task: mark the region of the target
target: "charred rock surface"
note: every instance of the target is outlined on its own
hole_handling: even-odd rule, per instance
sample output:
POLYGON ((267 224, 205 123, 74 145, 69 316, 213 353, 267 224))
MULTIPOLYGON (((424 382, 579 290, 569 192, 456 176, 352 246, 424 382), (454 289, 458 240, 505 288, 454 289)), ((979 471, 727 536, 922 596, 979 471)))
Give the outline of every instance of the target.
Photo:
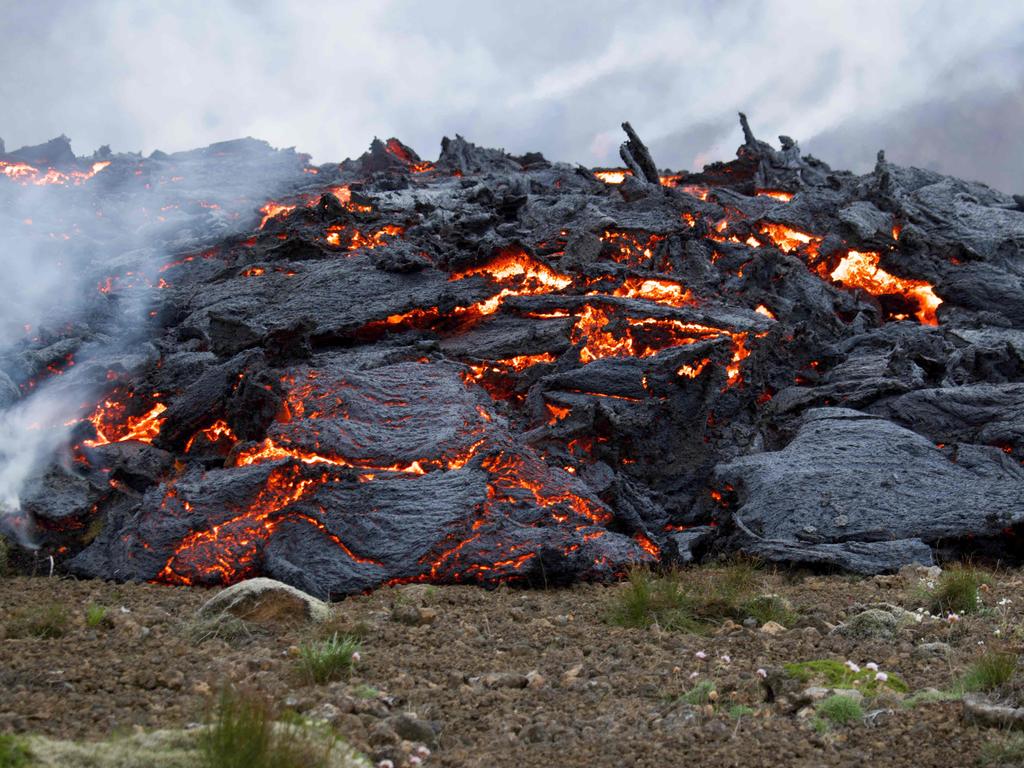
POLYGON ((0 157, 12 197, 51 174, 75 207, 112 199, 132 201, 136 174, 180 174, 190 188, 190 214, 146 244, 148 269, 113 274, 132 250, 105 229, 106 259, 75 240, 100 288, 65 327, 44 330, 5 353, 0 405, 15 408, 41 386, 59 387, 73 360, 76 376, 92 382, 94 402, 47 467, 40 468, 20 504, 42 546, 78 575, 191 584, 228 583, 260 573, 328 598, 400 581, 556 583, 617 576, 634 562, 683 562, 737 549, 770 559, 877 573, 974 545, 1008 557, 1024 513, 1024 216, 1013 197, 979 185, 880 161, 866 177, 833 170, 781 136, 781 150, 757 140, 744 117, 738 159, 690 173, 659 172, 641 138, 625 123, 624 168, 594 171, 446 139, 434 164, 396 140, 378 141, 359 159, 313 167, 303 156, 244 141, 175 156, 140 158, 106 154, 103 168, 66 157, 61 141, 0 157), (211 165, 239 154, 256 170, 261 163, 279 170, 270 201, 230 191, 217 203, 196 200, 211 165), (111 330, 112 302, 146 308, 129 335, 111 330), (66 170, 32 168, 39 157, 66 170))

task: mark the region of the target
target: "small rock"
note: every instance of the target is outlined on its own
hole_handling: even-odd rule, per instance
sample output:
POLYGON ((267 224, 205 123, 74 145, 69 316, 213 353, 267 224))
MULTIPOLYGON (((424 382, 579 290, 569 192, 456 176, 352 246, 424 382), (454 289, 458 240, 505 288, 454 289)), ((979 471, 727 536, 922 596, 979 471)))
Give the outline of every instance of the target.
POLYGON ((327 723, 333 726, 337 724, 343 713, 338 707, 329 702, 325 702, 310 710, 307 714, 310 719, 327 723))
POLYGON ((756 629, 758 626, 758 622, 755 618, 751 617, 746 617, 741 624, 748 629, 756 629))
POLYGON ((583 664, 577 664, 564 672, 561 679, 562 687, 569 687, 576 682, 583 668, 583 664))
POLYGON ((420 626, 433 623, 436 619, 438 615, 436 609, 430 608, 420 607, 403 602, 400 602, 395 604, 391 612, 391 620, 409 626, 420 626))
POLYGON ((767 621, 760 629, 761 632, 772 636, 776 636, 787 631, 786 628, 777 622, 773 621, 767 621))
POLYGON ((272 579, 260 577, 243 581, 221 590, 197 611, 200 617, 214 617, 224 613, 229 613, 242 620, 258 624, 274 626, 307 622, 324 622, 332 615, 329 605, 295 588, 272 579))
POLYGON ((401 738, 386 721, 377 721, 370 727, 367 740, 370 745, 374 747, 382 747, 400 744, 401 738))
POLYGON ((715 635, 725 635, 734 633, 742 630, 742 626, 727 618, 716 631, 715 635))
POLYGON ((534 670, 526 674, 527 684, 527 688, 534 690, 544 687, 546 680, 538 671, 534 670))
POLYGON ((528 684, 528 678, 524 675, 513 673, 500 673, 496 672, 486 674, 481 677, 481 681, 484 686, 491 689, 504 688, 526 688, 528 684))
POLYGON ((840 625, 836 630, 839 634, 860 639, 882 639, 894 637, 900 626, 900 620, 893 613, 880 609, 870 609, 861 612, 851 617, 846 624, 840 625))
POLYGON ((1024 728, 1024 708, 1019 708, 996 704, 978 695, 969 694, 964 696, 962 703, 964 721, 988 727, 1009 728, 1015 729, 1024 728))
POLYGON ((799 696, 799 701, 805 703, 813 703, 827 698, 831 694, 831 689, 825 687, 813 686, 802 691, 799 696))
POLYGON ((385 721, 395 733, 404 740, 425 744, 432 749, 437 747, 437 729, 429 722, 419 719, 410 713, 403 713, 389 718, 385 721))

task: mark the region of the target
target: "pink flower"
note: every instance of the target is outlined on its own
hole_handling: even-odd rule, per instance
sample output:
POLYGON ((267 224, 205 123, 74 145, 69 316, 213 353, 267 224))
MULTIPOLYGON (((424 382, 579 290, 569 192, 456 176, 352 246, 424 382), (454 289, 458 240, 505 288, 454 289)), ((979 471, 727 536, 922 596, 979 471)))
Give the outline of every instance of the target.
POLYGON ((695 671, 689 675, 689 679, 693 680, 698 678, 699 677, 699 673, 695 671))
POLYGON ((699 651, 695 653, 695 657, 702 660, 707 658, 707 654, 703 651, 699 651))
POLYGON ((888 680, 888 676, 886 672, 878 671, 875 675, 875 679, 878 681, 884 682, 888 680))
POLYGON ((723 662, 727 664, 731 663, 731 657, 727 654, 723 654, 720 658, 723 662))
POLYGON ((351 656, 352 663, 353 662, 357 663, 361 660, 361 656, 358 651, 354 651, 351 656))
POLYGON ((426 758, 430 756, 431 752, 429 748, 424 745, 419 745, 416 749, 416 753, 422 758, 426 758))
POLYGON ((845 662, 845 666, 853 672, 858 673, 861 671, 859 666, 855 663, 849 660, 845 662))
POLYGON ((409 764, 414 766, 422 764, 422 759, 416 755, 409 755, 408 760, 409 764))
POLYGON ((961 617, 956 613, 950 612, 947 617, 947 621, 950 623, 955 623, 960 621, 961 617))
POLYGON ((765 669, 761 668, 757 668, 756 673, 759 677, 763 679, 767 677, 767 673, 765 669))
POLYGON ((879 668, 877 664, 873 662, 868 662, 865 666, 866 669, 877 672, 879 668))

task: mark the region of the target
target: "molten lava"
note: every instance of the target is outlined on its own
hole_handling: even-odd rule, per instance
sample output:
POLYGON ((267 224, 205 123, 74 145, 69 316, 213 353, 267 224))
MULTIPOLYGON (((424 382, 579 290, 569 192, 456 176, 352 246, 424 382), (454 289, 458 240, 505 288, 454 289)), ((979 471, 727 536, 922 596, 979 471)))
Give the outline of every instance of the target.
POLYGON ((93 440, 85 440, 84 445, 92 448, 117 442, 134 441, 149 443, 158 435, 164 420, 160 417, 168 407, 158 401, 144 415, 133 417, 125 417, 126 403, 118 399, 106 399, 87 419, 94 427, 97 437, 93 440))
POLYGON ((938 325, 936 310, 943 301, 935 294, 931 285, 924 281, 902 278, 892 275, 879 266, 880 257, 878 253, 870 252, 860 252, 851 250, 828 275, 831 279, 851 288, 859 288, 874 296, 893 294, 901 295, 917 304, 916 318, 924 325, 938 325))

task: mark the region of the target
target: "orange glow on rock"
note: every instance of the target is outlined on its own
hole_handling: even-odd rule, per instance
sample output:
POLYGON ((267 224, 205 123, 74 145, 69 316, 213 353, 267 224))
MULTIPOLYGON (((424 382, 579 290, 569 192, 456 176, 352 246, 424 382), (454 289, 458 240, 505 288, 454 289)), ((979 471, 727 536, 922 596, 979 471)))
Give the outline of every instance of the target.
POLYGON ((626 177, 632 175, 631 171, 627 169, 610 169, 606 170, 599 170, 593 172, 595 176, 603 182, 610 185, 617 185, 623 183, 626 177))
POLYGON ((793 198, 794 194, 788 191, 767 189, 759 189, 756 193, 757 196, 769 197, 779 201, 788 202, 793 198))
POLYGON ((85 440, 84 445, 91 448, 118 442, 133 441, 151 443, 159 433, 164 420, 160 416, 168 407, 158 401, 147 413, 137 417, 124 417, 125 404, 115 399, 107 399, 86 419, 94 426, 97 437, 93 440, 85 440))
POLYGON ((851 250, 828 276, 833 280, 841 283, 845 286, 859 288, 873 295, 900 294, 914 301, 919 306, 915 316, 923 325, 938 325, 936 310, 943 301, 935 294, 931 285, 924 281, 902 278, 892 275, 879 266, 880 257, 878 253, 870 252, 860 252, 851 250))

